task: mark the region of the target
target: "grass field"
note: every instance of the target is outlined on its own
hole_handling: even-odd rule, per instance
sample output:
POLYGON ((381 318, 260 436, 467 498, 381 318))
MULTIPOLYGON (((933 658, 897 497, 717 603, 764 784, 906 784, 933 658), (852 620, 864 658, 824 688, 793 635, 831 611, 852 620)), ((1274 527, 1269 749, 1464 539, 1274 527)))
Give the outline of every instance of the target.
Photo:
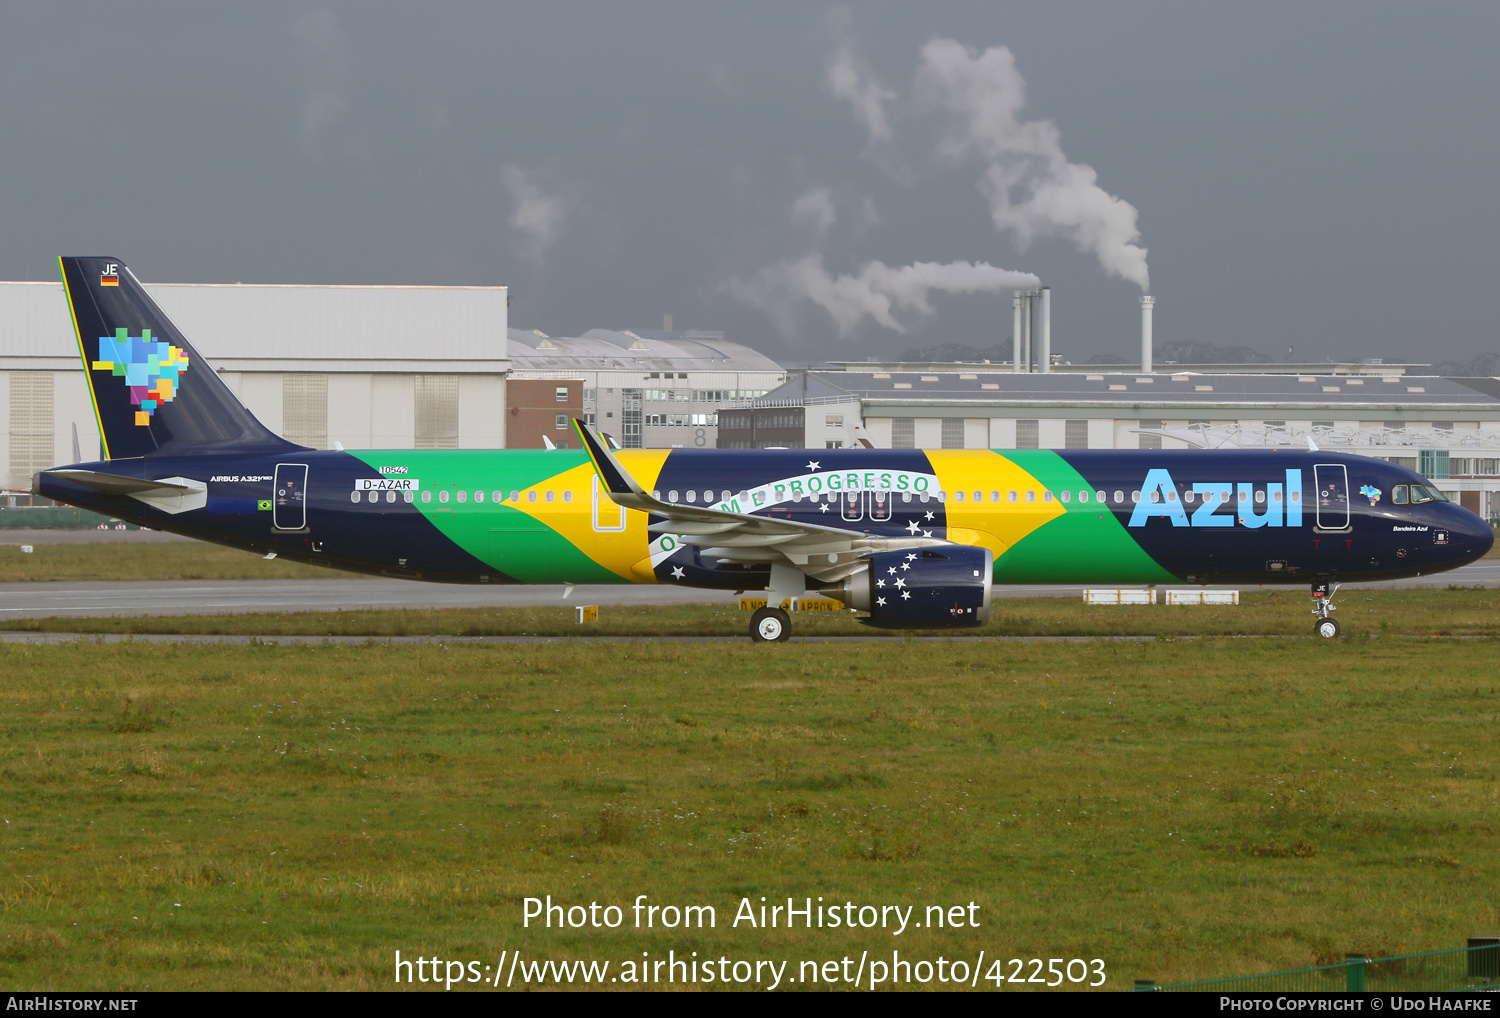
MULTIPOLYGON (((56 580, 195 580, 317 578, 343 574, 319 567, 298 564, 279 559, 267 560, 256 554, 205 543, 135 544, 102 542, 73 544, 34 544, 32 553, 22 553, 17 545, 0 545, 0 582, 56 580)), ((1500 548, 1495 548, 1488 557, 1500 556, 1500 548)))
POLYGON ((1134 643, 598 644, 312 647, 127 645, 0 646, 0 981, 12 989, 389 988, 395 953, 492 963, 519 948, 527 959, 661 959, 668 951, 753 959, 827 960, 900 950, 904 958, 1103 958, 1112 990, 1142 976, 1167 981, 1332 962, 1352 950, 1389 953, 1453 946, 1499 927, 1496 641, 1387 638, 1340 641, 1207 639, 1134 643), (978 928, 843 931, 730 928, 738 901, 762 896, 870 904, 978 905, 978 928), (559 902, 625 905, 626 925, 616 930, 522 929, 522 899, 550 894, 559 902), (714 904, 715 929, 632 930, 628 905, 643 893, 655 904, 714 904))

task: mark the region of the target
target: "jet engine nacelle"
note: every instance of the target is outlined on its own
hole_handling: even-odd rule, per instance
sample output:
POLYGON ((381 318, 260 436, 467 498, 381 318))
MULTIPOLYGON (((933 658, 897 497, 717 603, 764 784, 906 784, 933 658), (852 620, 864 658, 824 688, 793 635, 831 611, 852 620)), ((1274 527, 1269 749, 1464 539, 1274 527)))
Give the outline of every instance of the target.
POLYGON ((956 545, 880 553, 870 557, 869 568, 847 579, 837 595, 853 608, 870 612, 865 624, 893 629, 977 626, 987 621, 991 610, 993 554, 989 549, 956 545))

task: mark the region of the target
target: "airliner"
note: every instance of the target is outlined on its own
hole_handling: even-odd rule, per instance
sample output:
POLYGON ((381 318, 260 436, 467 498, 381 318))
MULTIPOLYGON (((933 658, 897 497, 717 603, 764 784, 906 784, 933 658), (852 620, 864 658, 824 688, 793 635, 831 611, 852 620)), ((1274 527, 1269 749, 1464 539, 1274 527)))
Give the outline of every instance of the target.
POLYGON ((1372 458, 1307 449, 1225 450, 614 450, 579 420, 580 450, 315 450, 282 439, 259 422, 164 314, 118 257, 62 257, 60 268, 102 440, 104 460, 43 470, 32 480, 35 494, 144 526, 267 555, 374 575, 450 583, 565 585, 627 582, 767 593, 749 621, 753 641, 781 641, 791 634, 790 609, 809 598, 836 600, 871 626, 892 629, 962 629, 988 620, 994 584, 1278 584, 1310 586, 1317 635, 1339 636, 1332 596, 1342 582, 1420 577, 1482 558, 1494 542, 1491 527, 1410 470, 1372 458))

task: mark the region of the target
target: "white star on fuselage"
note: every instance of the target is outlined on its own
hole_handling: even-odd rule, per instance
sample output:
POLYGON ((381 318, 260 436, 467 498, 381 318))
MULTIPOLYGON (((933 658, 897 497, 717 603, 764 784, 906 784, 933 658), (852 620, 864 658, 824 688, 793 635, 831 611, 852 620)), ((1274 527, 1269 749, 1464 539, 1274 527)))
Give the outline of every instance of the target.
POLYGON ((684 569, 679 566, 673 566, 671 572, 672 579, 681 579, 685 577, 684 569))
POLYGON ((902 591, 902 597, 904 600, 908 600, 912 597, 909 591, 902 591))
POLYGON ((916 521, 913 520, 908 524, 907 528, 910 533, 915 534, 920 528, 916 521))
POLYGON ((924 517, 928 520, 935 520, 935 515, 933 511, 927 511, 924 517))
POLYGON ((923 530, 922 532, 924 537, 928 537, 928 538, 932 537, 932 532, 929 530, 923 530))
POLYGON ((882 597, 877 598, 877 606, 886 606, 886 600, 882 597))
POLYGON ((820 469, 820 461, 809 461, 807 465, 807 469, 811 471, 815 471, 820 469))
POLYGON ((819 507, 819 511, 825 513, 831 510, 827 503, 821 503, 819 507))

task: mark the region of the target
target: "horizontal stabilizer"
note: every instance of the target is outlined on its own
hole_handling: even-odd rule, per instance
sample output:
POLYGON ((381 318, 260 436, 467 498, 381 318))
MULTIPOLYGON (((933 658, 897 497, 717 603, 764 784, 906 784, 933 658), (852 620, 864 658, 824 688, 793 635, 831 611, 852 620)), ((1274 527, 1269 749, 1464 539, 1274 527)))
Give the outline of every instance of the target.
POLYGON ((149 479, 82 469, 58 469, 45 472, 51 476, 108 495, 126 495, 163 511, 174 514, 204 508, 206 504, 206 484, 202 481, 181 477, 149 479))

